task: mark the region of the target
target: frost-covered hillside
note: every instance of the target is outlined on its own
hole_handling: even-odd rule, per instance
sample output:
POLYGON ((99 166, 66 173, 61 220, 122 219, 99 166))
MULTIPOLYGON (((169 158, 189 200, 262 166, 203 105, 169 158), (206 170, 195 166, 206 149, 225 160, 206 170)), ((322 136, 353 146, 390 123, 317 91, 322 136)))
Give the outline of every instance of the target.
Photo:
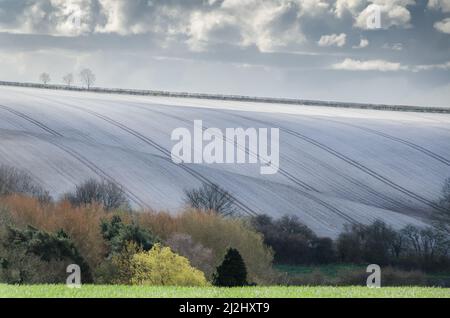
POLYGON ((77 184, 90 177, 113 179, 123 186, 135 208, 169 209, 175 213, 183 204, 183 190, 200 186, 202 181, 215 182, 230 192, 245 206, 247 213, 264 213, 276 216, 293 213, 320 235, 335 236, 347 222, 367 223, 379 218, 397 227, 410 223, 420 223, 432 212, 445 178, 450 176, 450 114, 438 114, 269 104, 265 103, 116 95, 10 87, 0 87, 0 162, 27 170, 56 197, 70 190, 77 184), (193 130, 193 120, 202 120, 205 128, 280 127, 280 171, 274 175, 260 175, 258 166, 245 164, 201 165, 192 164, 178 165, 172 162, 168 154, 175 143, 169 138, 174 128, 183 127, 193 130))

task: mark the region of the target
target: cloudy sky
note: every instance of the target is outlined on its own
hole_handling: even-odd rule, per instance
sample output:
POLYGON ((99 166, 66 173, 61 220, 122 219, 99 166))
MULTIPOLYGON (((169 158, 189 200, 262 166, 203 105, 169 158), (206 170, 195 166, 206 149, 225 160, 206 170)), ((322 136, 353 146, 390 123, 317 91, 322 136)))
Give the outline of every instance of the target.
POLYGON ((156 89, 179 91, 236 94, 363 102, 450 106, 450 0, 180 0, 0 0, 0 80, 37 81, 40 73, 49 72, 53 83, 60 83, 64 75, 71 72, 76 74, 84 67, 89 67, 96 73, 98 86, 156 89))

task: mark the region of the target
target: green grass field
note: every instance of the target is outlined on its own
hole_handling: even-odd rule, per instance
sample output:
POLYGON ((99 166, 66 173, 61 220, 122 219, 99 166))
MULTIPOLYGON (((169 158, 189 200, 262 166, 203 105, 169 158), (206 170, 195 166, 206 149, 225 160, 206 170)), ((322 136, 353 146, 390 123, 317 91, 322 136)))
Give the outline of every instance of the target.
POLYGON ((327 265, 308 266, 306 265, 275 265, 275 269, 280 272, 289 274, 293 276, 300 275, 309 274, 315 271, 319 271, 328 277, 336 277, 340 271, 349 270, 361 270, 365 271, 367 266, 363 265, 347 264, 329 264, 327 265))
POLYGON ((398 298, 402 297, 423 298, 450 298, 450 289, 437 288, 403 287, 398 288, 390 287, 375 289, 364 287, 256 287, 234 288, 217 288, 213 287, 201 288, 173 287, 133 286, 112 285, 108 286, 94 285, 85 285, 78 289, 71 289, 64 285, 29 285, 25 286, 5 285, 0 285, 0 298, 19 298, 317 298, 398 298))
MULTIPOLYGON (((366 265, 346 264, 329 264, 327 265, 319 265, 315 266, 301 265, 275 265, 274 268, 280 273, 284 273, 291 277, 297 277, 306 275, 311 274, 314 272, 319 272, 324 275, 324 277, 332 279, 337 277, 344 272, 349 271, 358 271, 365 272, 366 268, 366 265)), ((425 273, 424 274, 431 286, 443 286, 450 287, 450 271, 443 272, 425 273)))

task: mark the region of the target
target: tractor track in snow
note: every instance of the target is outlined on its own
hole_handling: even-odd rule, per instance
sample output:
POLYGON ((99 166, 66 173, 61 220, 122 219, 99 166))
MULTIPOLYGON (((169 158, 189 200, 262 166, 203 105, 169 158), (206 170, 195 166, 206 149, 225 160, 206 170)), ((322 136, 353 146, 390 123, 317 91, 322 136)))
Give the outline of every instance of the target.
MULTIPOLYGON (((60 144, 60 143, 51 140, 45 139, 45 141, 51 144, 61 150, 67 153, 76 159, 92 171, 98 176, 103 179, 109 180, 115 182, 113 183, 120 184, 116 180, 103 170, 94 163, 76 151, 60 144)), ((37 120, 36 120, 25 114, 3 105, 0 105, 0 108, 13 114, 31 123, 45 131, 51 135, 58 138, 64 137, 62 134, 56 131, 37 120)), ((128 189, 124 187, 125 191, 133 202, 142 208, 149 208, 145 202, 143 201, 136 195, 128 189)), ((41 137, 37 139, 42 140, 41 137)))
POLYGON ((353 124, 348 123, 344 123, 339 121, 328 119, 323 119, 313 118, 316 120, 320 120, 332 122, 347 126, 353 127, 388 139, 405 145, 418 151, 450 167, 450 161, 442 156, 434 152, 419 145, 404 139, 400 138, 381 132, 377 130, 353 124))
MULTIPOLYGON (((309 193, 304 191, 298 188, 297 191, 307 198, 313 201, 326 208, 337 215, 344 219, 348 222, 354 224, 359 224, 360 222, 355 219, 339 209, 309 193)), ((137 107, 137 108, 160 114, 165 116, 185 122, 191 125, 194 123, 190 121, 175 115, 169 115, 165 113, 152 109, 142 108, 135 105, 130 105, 133 107, 137 107)), ((287 179, 289 179, 298 185, 304 188, 307 187, 306 191, 307 190, 312 191, 319 193, 319 191, 308 185, 302 181, 293 176, 285 170, 285 177, 291 176, 292 177, 287 179)), ((242 147, 245 151, 248 156, 251 152, 245 147, 242 147)), ((224 135, 224 142, 230 142, 230 140, 227 140, 224 135)), ((203 127, 203 132, 208 128, 203 127)), ((252 154, 257 156, 257 154, 252 154)))
MULTIPOLYGON (((350 165, 360 170, 385 184, 390 187, 404 194, 409 197, 414 199, 436 210, 442 211, 441 207, 435 203, 399 185, 357 161, 356 161, 341 153, 329 147, 318 141, 304 135, 291 129, 283 127, 279 127, 280 130, 305 141, 323 150, 344 161, 350 165)), ((272 125, 272 124, 263 120, 252 118, 242 115, 232 114, 232 115, 251 121, 258 122, 265 125, 272 125)))
MULTIPOLYGON (((145 136, 123 124, 113 119, 101 114, 91 110, 81 107, 57 101, 55 101, 59 104, 79 110, 90 114, 130 134, 161 152, 165 156, 169 159, 171 159, 171 153, 166 149, 162 146, 155 142, 151 139, 145 136)), ((189 167, 183 164, 177 164, 170 160, 168 161, 173 164, 191 175, 203 184, 212 185, 215 184, 200 173, 189 167)), ((256 216, 259 214, 238 199, 230 194, 236 206, 242 210, 245 213, 251 216, 256 216)))
MULTIPOLYGON (((399 211, 403 211, 404 209, 408 207, 401 203, 395 200, 390 197, 378 192, 367 185, 354 178, 345 175, 345 174, 340 173, 338 169, 334 169, 325 163, 321 163, 322 166, 326 166, 327 169, 331 170, 338 175, 353 184, 361 188, 364 188, 367 192, 392 205, 393 206, 388 208, 391 209, 394 207, 399 211)), ((180 120, 187 123, 192 124, 192 122, 178 116, 165 114, 164 112, 153 110, 155 109, 149 109, 145 107, 138 107, 138 108, 158 113, 165 116, 180 120)), ((286 173, 292 176, 292 178, 287 178, 292 181, 298 185, 295 181, 297 178, 286 171, 286 173)), ((308 185, 312 189, 309 189, 315 192, 320 193, 318 190, 308 185)), ((207 110, 214 112, 218 112, 218 111, 211 109, 207 110)), ((248 150, 244 147, 247 153, 248 155, 248 150)), ((234 116, 240 116, 233 113, 234 116)), ((280 171, 283 171, 280 167, 280 171)), ((387 208, 385 207, 379 207, 382 208, 387 208)), ((232 113, 226 112, 228 114, 232 113)), ((300 179, 299 181, 303 183, 300 179)))
MULTIPOLYGON (((320 192, 312 186, 292 175, 292 174, 278 166, 278 171, 284 176, 291 181, 305 190, 309 191, 320 192)), ((169 114, 159 111, 135 105, 131 105, 127 104, 127 105, 162 115, 166 117, 178 120, 193 126, 194 123, 191 121, 175 115, 169 114)), ((254 156, 261 160, 260 155, 251 151, 246 147, 238 144, 238 148, 244 151, 249 156, 254 156)), ((235 143, 227 137, 223 134, 223 141, 226 143, 235 143)), ((208 127, 202 127, 203 131, 207 131, 208 127)), ((267 164, 267 162, 263 162, 263 164, 267 164)))

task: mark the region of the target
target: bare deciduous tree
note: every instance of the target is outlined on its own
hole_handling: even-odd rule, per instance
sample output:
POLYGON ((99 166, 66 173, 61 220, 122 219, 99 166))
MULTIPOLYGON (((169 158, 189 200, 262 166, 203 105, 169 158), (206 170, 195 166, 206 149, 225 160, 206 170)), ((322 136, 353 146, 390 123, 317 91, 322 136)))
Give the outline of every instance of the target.
POLYGON ((440 210, 435 211, 433 215, 433 220, 436 227, 450 234, 450 178, 447 178, 442 189, 442 194, 439 203, 440 210))
POLYGON ((40 81, 45 85, 47 85, 51 80, 50 76, 49 74, 44 72, 45 73, 41 73, 39 77, 40 81))
POLYGON ((90 89, 91 86, 94 85, 95 81, 96 81, 96 77, 95 75, 90 69, 86 68, 81 71, 79 75, 82 83, 88 88, 86 89, 90 89))
POLYGON ((38 199, 42 202, 48 202, 52 200, 48 192, 35 182, 31 176, 27 172, 5 165, 0 165, 0 196, 7 195, 15 194, 15 193, 33 196, 38 199))
POLYGON ((121 187, 114 182, 105 180, 101 181, 90 179, 85 182, 77 186, 74 192, 66 194, 65 197, 72 205, 77 206, 86 205, 96 203, 102 204, 106 210, 112 210, 120 208, 129 209, 129 202, 125 193, 121 187))
POLYGON ((63 82, 69 87, 73 84, 74 80, 74 77, 72 73, 70 73, 66 74, 63 78, 63 82))
POLYGON ((237 212, 237 208, 235 204, 235 201, 231 194, 226 191, 222 189, 216 184, 204 184, 201 188, 197 189, 187 190, 185 192, 186 199, 185 200, 186 203, 194 208, 207 211, 210 210, 216 211, 216 212, 225 216, 233 215, 237 212))

